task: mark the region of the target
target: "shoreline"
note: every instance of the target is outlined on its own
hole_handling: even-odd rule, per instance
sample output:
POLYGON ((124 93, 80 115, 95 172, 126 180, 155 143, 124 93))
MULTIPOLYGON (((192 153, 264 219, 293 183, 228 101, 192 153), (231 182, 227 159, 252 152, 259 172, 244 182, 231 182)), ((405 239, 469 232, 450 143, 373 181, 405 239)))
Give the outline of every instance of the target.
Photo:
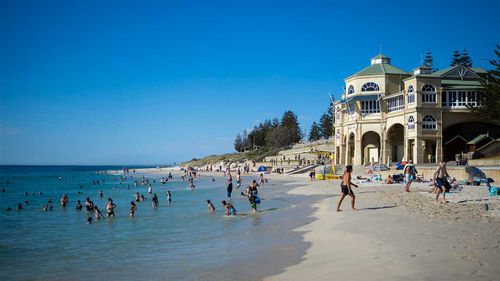
POLYGON ((348 278, 353 281, 364 280, 493 280, 500 276, 500 242, 498 238, 500 233, 499 198, 489 200, 490 211, 481 209, 482 203, 451 204, 435 206, 432 202, 432 197, 417 191, 426 185, 413 186, 416 192, 404 194, 402 185, 362 186, 355 191, 359 212, 350 212, 349 197, 343 203, 343 211, 338 214, 335 210, 339 193, 338 182, 313 182, 307 187, 302 187, 292 190, 291 194, 321 194, 328 196, 315 204, 314 221, 295 230, 305 232, 304 241, 312 243, 302 262, 296 265, 286 268, 283 273, 266 278, 263 280, 331 280, 331 276, 339 279, 348 278))
MULTIPOLYGON (((302 235, 302 244, 307 246, 302 256, 291 259, 298 263, 282 268, 276 265, 273 271, 280 273, 266 276, 263 280, 326 280, 348 278, 353 281, 360 280, 433 280, 437 278, 441 280, 493 280, 500 276, 500 238, 500 198, 490 198, 486 201, 474 200, 459 203, 452 201, 445 205, 434 205, 432 195, 428 193, 429 183, 416 183, 412 185, 412 192, 408 194, 403 192, 403 185, 384 185, 376 183, 365 184, 354 190, 356 194, 358 212, 351 212, 347 196, 343 203, 343 211, 338 214, 335 210, 339 193, 339 181, 318 181, 310 182, 307 175, 284 175, 272 174, 265 176, 272 181, 280 181, 298 186, 286 192, 292 196, 296 195, 316 198, 311 201, 312 215, 304 218, 306 223, 291 230, 302 235), (489 206, 489 210, 485 211, 482 206, 486 202, 489 206)), ((222 176, 221 172, 200 172, 205 176, 222 176)), ((473 187, 480 191, 484 186, 473 187)), ((250 173, 257 178, 259 173, 250 173)), ((156 173, 150 169, 148 173, 156 173)))

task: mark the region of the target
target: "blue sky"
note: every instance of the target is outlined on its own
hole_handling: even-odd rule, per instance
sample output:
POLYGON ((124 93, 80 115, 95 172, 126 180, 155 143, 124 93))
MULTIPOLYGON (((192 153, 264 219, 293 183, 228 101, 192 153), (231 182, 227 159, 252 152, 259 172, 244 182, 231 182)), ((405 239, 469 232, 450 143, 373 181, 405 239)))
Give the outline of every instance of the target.
POLYGON ((11 1, 0 0, 0 164, 138 164, 165 163, 232 151, 234 135, 266 118, 278 117, 286 110, 291 109, 298 115, 302 126, 306 129, 326 111, 330 92, 340 95, 343 90, 343 79, 368 65, 370 58, 378 53, 381 45, 383 53, 391 57, 394 65, 409 70, 419 65, 421 55, 430 47, 434 57, 435 67, 447 68, 453 49, 468 49, 475 66, 490 68, 487 59, 493 58, 493 49, 500 41, 500 2, 496 1, 338 1, 11 1))

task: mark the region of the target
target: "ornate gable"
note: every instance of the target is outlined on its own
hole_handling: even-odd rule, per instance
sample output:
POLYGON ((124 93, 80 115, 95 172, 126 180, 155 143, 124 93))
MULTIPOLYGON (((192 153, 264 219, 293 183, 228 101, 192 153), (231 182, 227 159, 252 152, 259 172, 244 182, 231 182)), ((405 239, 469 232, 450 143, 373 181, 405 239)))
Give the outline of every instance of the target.
POLYGON ((467 79, 477 79, 481 78, 478 74, 471 69, 465 66, 460 65, 454 67, 449 71, 440 76, 444 79, 458 79, 462 80, 467 79))

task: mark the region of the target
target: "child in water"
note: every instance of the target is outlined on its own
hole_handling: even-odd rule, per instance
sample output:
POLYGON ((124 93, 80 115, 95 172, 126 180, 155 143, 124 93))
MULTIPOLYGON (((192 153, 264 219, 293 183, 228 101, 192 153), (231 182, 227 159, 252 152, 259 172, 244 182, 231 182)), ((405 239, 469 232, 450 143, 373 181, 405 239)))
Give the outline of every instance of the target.
POLYGON ((76 210, 78 210, 79 211, 83 209, 83 207, 80 200, 77 201, 76 210))
POLYGON ((215 212, 215 208, 213 204, 212 204, 210 200, 207 200, 208 210, 209 213, 213 213, 215 212))
POLYGON ((102 219, 100 218, 103 217, 103 215, 100 210, 99 210, 97 206, 94 207, 95 212, 95 216, 96 220, 102 219))
POLYGON ((225 214, 227 216, 234 215, 238 214, 236 212, 236 210, 232 204, 225 202, 227 201, 222 201, 222 203, 226 211, 225 214))

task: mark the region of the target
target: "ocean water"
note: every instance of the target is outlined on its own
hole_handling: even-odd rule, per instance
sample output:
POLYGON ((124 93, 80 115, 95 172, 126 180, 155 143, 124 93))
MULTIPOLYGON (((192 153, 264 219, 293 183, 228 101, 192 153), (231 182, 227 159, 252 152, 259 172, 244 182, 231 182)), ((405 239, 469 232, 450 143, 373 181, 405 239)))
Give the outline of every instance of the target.
MULTIPOLYGON (((144 280, 259 280, 264 276, 278 272, 287 266, 298 262, 307 246, 302 240, 300 233, 292 232, 293 228, 307 223, 307 217, 312 211, 309 206, 313 199, 284 194, 294 185, 281 182, 271 182, 259 191, 262 199, 261 212, 252 214, 247 200, 238 194, 244 190, 233 189, 233 202, 240 215, 235 217, 225 217, 221 201, 226 199, 224 179, 218 176, 214 183, 211 176, 195 180, 196 190, 190 191, 188 181, 183 182, 178 174, 174 174, 174 180, 160 185, 160 176, 146 175, 153 184, 153 193, 158 194, 160 206, 156 208, 151 207, 151 197, 147 192, 147 187, 134 187, 133 183, 141 174, 131 174, 134 178, 120 183, 119 176, 108 174, 98 174, 97 171, 119 167, 56 167, 0 166, 0 175, 0 199, 0 280, 85 280, 105 279, 144 280), (84 201, 87 196, 106 214, 104 205, 110 196, 117 205, 115 218, 104 218, 91 224, 86 223, 87 217, 95 214, 75 210, 76 200, 84 201), (146 201, 137 203, 138 210, 134 219, 129 218, 129 203, 134 200, 135 191, 146 196, 146 201), (67 208, 60 207, 59 200, 63 194, 67 194, 70 202, 67 208), (211 199, 217 210, 215 214, 208 214, 206 199, 211 199), (43 205, 52 197, 53 211, 42 211, 43 205), (165 196, 168 189, 172 194, 172 203, 168 203, 165 196), (91 182, 98 179, 105 182, 97 186, 91 182), (23 204, 24 210, 16 210, 18 203, 23 204), (104 192, 104 198, 99 198, 99 190, 104 192)), ((248 184, 254 177, 243 177, 244 184, 248 184)))

